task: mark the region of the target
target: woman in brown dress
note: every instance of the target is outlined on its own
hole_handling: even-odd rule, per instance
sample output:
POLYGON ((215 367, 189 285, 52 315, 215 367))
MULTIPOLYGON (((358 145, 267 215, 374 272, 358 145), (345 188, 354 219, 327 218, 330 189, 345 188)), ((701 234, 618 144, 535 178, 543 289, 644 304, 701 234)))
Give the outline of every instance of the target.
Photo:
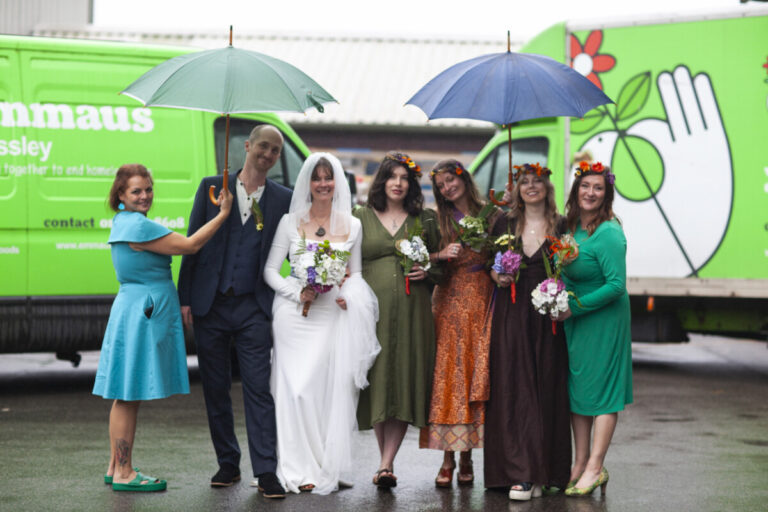
POLYGON ((488 255, 485 251, 477 252, 456 242, 457 236, 451 218, 458 223, 464 216, 477 216, 484 205, 471 176, 458 161, 450 159, 437 162, 431 174, 441 233, 441 250, 432 255, 432 260, 441 262, 445 276, 435 289, 433 296, 433 310, 436 338, 436 358, 428 426, 421 430, 420 447, 444 450, 444 459, 435 483, 440 487, 450 487, 455 466, 454 451, 461 451, 457 479, 459 484, 471 484, 474 480, 471 449, 482 447, 485 403, 489 395, 488 353, 491 319, 491 301, 494 285, 484 267, 488 255))
POLYGON ((564 488, 569 476, 571 456, 569 421, 568 360, 564 333, 561 323, 553 336, 551 319, 537 312, 531 302, 531 291, 547 277, 543 260, 548 253, 546 236, 560 236, 565 230, 564 220, 557 212, 549 169, 527 164, 518 169, 509 213, 493 225, 492 236, 497 237, 508 232, 514 235, 516 250, 520 251, 525 268, 521 269, 516 285, 517 297, 514 304, 508 291, 513 276, 491 270, 491 277, 502 289, 496 294, 490 340, 490 398, 487 404, 484 461, 485 487, 509 489, 509 498, 515 500, 527 500, 540 495, 542 486, 546 489, 564 488))

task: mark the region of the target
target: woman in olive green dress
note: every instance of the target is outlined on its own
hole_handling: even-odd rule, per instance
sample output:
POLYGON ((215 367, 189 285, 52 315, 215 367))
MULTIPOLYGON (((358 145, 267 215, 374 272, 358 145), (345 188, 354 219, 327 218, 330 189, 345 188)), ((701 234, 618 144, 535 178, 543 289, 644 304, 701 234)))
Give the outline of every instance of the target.
POLYGON ((419 182, 420 169, 406 154, 390 152, 381 163, 370 189, 367 206, 356 210, 354 214, 361 220, 363 229, 362 253, 364 278, 375 292, 379 302, 379 316, 377 335, 382 349, 369 373, 370 386, 361 392, 358 408, 358 423, 361 430, 374 428, 382 458, 372 483, 382 487, 394 487, 397 482, 393 469, 393 462, 409 424, 420 428, 427 424, 435 350, 434 324, 431 308, 431 293, 434 280, 439 271, 434 265, 426 271, 417 265, 407 275, 395 250, 395 242, 406 237, 418 220, 423 231, 422 237, 430 253, 437 252, 439 244, 439 232, 435 211, 423 208, 423 196, 419 182), (410 284, 406 292, 406 276, 410 284))
POLYGON ((579 256, 563 270, 567 289, 575 293, 579 300, 569 299, 569 309, 557 319, 567 319, 564 324, 569 356, 569 392, 575 457, 566 494, 572 496, 588 495, 599 486, 604 494, 609 475, 603 464, 616 426, 619 412, 632 402, 632 377, 630 311, 626 282, 626 237, 612 210, 615 176, 598 162, 593 164, 583 162, 577 171, 566 206, 568 227, 579 246, 579 256))

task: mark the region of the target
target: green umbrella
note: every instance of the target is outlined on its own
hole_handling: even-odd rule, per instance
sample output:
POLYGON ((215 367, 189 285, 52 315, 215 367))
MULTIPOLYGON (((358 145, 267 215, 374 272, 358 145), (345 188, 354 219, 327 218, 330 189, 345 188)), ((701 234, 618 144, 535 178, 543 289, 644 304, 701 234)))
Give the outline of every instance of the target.
MULTIPOLYGON (((303 112, 312 107, 323 113, 322 104, 336 101, 331 95, 312 79, 300 70, 284 61, 257 52, 233 48, 232 43, 232 27, 230 27, 230 38, 228 47, 182 55, 164 62, 146 72, 120 93, 138 100, 146 106, 178 108, 215 112, 226 116, 225 153, 225 167, 223 171, 223 186, 227 187, 228 169, 229 114, 264 112, 303 112)), ((211 189, 211 200, 216 202, 211 189)))

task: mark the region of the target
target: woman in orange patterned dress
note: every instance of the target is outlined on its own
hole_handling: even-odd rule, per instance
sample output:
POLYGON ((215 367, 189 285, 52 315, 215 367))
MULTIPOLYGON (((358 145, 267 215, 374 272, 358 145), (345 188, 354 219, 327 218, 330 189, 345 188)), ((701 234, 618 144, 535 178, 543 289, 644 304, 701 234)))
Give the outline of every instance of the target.
MULTIPOLYGON (((482 447, 485 402, 489 399, 489 369, 488 360, 491 318, 491 303, 494 285, 484 267, 489 256, 484 252, 478 252, 457 242, 457 234, 451 219, 458 222, 466 216, 477 216, 484 205, 472 177, 458 161, 449 159, 438 162, 431 173, 434 195, 437 203, 442 242, 440 251, 431 255, 433 261, 440 261, 444 271, 444 278, 435 289, 433 296, 433 309, 436 339, 436 359, 428 426, 421 430, 420 447, 444 450, 444 459, 435 482, 438 487, 451 487, 455 466, 454 451, 460 451, 458 484, 472 484, 474 477, 470 449, 482 447)), ((488 225, 492 225, 498 209, 489 216, 488 225)))

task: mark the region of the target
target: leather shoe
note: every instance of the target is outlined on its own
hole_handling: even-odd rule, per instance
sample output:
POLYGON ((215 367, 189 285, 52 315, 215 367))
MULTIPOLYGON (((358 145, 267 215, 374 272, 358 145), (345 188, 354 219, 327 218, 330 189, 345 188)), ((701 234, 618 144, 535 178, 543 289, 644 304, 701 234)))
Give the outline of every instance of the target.
POLYGON ((241 479, 241 474, 239 468, 226 463, 221 465, 217 473, 211 478, 211 487, 228 487, 233 485, 233 483, 241 479))
POLYGON ((266 498, 274 499, 285 498, 285 490, 274 473, 272 472, 257 474, 258 482, 258 488, 262 493, 262 495, 266 498))

